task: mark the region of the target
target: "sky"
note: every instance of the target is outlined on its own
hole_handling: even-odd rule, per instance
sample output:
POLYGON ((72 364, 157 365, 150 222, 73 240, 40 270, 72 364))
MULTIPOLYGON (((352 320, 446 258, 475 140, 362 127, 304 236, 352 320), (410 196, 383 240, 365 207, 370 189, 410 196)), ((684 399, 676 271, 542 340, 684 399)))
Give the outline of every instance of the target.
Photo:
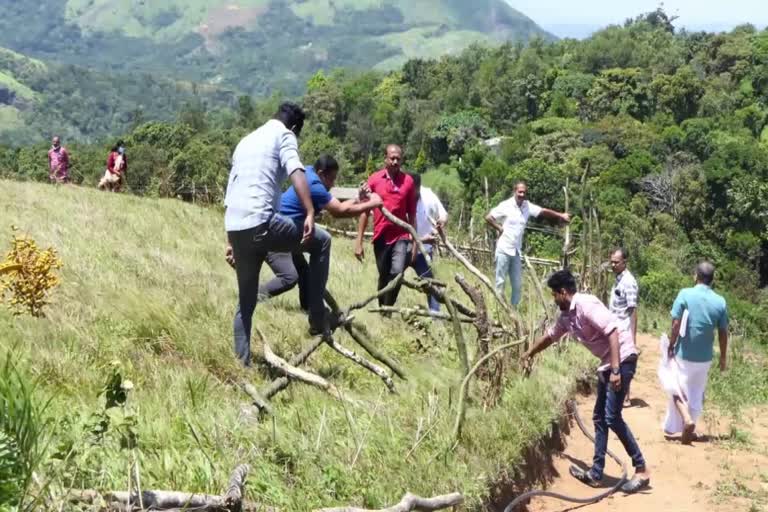
MULTIPOLYGON (((655 10, 661 3, 657 0, 540 0, 525 2, 521 0, 506 0, 515 8, 531 18, 544 28, 587 26, 595 28, 611 24, 621 23, 626 19, 642 13, 655 10)), ((680 18, 675 22, 675 26, 693 29, 727 29, 742 23, 749 22, 761 28, 768 25, 768 0, 667 0, 663 2, 663 9, 670 15, 676 15, 680 18)))

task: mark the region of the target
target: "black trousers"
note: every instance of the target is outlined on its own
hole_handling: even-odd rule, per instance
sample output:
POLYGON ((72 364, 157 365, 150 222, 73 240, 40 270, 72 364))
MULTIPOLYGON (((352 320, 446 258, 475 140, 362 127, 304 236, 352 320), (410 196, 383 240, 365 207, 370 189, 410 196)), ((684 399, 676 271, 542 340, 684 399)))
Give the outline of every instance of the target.
MULTIPOLYGON (((387 244, 382 240, 378 239, 373 242, 376 263, 379 275, 378 282, 378 290, 382 289, 398 275, 404 272, 410 262, 411 244, 409 240, 399 240, 392 244, 387 244)), ((401 286, 397 286, 396 288, 384 295, 379 297, 379 306, 393 306, 396 302, 401 286)))

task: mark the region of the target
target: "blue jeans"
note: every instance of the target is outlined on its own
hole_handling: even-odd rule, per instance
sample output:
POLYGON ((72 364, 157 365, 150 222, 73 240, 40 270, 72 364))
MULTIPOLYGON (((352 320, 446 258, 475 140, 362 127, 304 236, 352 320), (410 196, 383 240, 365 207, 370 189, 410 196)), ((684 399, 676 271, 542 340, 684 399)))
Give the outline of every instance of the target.
POLYGON ((596 479, 601 479, 603 475, 609 433, 609 429, 614 431, 630 457, 634 468, 640 468, 645 466, 645 461, 638 445, 632 433, 622 417, 622 410, 626 391, 636 371, 637 357, 631 357, 620 364, 622 383, 620 391, 614 391, 609 384, 610 370, 600 372, 597 391, 597 397, 593 414, 595 433, 595 448, 591 475, 596 479))
POLYGON ((310 325, 320 328, 325 320, 324 294, 329 274, 331 236, 325 231, 316 227, 313 236, 305 245, 301 245, 303 222, 293 220, 276 213, 268 222, 247 230, 228 232, 228 237, 234 253, 239 295, 239 306, 233 324, 235 353, 244 366, 250 366, 251 353, 250 348, 253 315, 259 296, 259 276, 262 265, 270 252, 297 252, 302 250, 310 253, 307 298, 310 325))
MULTIPOLYGON (((433 278, 433 274, 430 266, 427 262, 423 255, 419 252, 413 265, 412 264, 414 270, 419 277, 433 278)), ((436 297, 432 295, 428 295, 428 306, 430 310, 436 312, 440 310, 440 306, 436 297)), ((432 258, 432 249, 430 248, 427 252, 431 260, 432 258)))
POLYGON ((517 306, 521 299, 522 277, 522 265, 520 252, 518 250, 515 256, 510 256, 503 253, 497 252, 495 256, 496 261, 495 278, 495 285, 498 292, 503 296, 505 283, 507 276, 510 280, 512 289, 511 296, 511 304, 517 306))

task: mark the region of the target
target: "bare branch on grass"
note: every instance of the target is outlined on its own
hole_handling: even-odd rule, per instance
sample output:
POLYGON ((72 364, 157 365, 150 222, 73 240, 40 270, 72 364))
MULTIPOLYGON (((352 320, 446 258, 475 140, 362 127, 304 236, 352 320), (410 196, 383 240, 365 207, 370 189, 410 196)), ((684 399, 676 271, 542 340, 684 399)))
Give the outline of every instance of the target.
POLYGON ((313 512, 410 512, 415 511, 428 512, 445 509, 463 504, 464 500, 463 494, 455 493, 429 498, 424 498, 408 493, 407 493, 399 503, 388 508, 375 510, 355 507, 343 507, 319 509, 313 512))
MULTIPOLYGON (((441 283, 439 284, 433 280, 428 280, 421 278, 418 281, 414 282, 407 280, 403 280, 403 285, 414 290, 423 292, 427 295, 435 296, 439 303, 445 304, 446 300, 443 288, 447 287, 441 283)), ((475 312, 465 305, 454 299, 450 299, 458 312, 471 318, 475 317, 475 312)))
MULTIPOLYGON (((401 308, 389 306, 382 306, 367 310, 372 313, 387 314, 398 314, 405 318, 412 316, 418 316, 432 318, 442 320, 451 320, 450 314, 433 311, 421 308, 401 308)), ((460 322, 465 323, 474 323, 475 320, 471 318, 460 317, 460 322)))
POLYGON ((378 298, 379 298, 393 290, 400 285, 403 280, 404 273, 400 273, 383 288, 377 291, 377 293, 361 301, 354 303, 345 310, 344 315, 348 316, 351 311, 357 310, 366 307, 369 303, 378 298))
POLYGON ((394 384, 390 376, 380 367, 358 355, 353 351, 341 345, 332 338, 334 337, 328 336, 325 341, 328 345, 341 355, 353 361, 353 362, 377 375, 385 384, 391 393, 396 393, 394 384))

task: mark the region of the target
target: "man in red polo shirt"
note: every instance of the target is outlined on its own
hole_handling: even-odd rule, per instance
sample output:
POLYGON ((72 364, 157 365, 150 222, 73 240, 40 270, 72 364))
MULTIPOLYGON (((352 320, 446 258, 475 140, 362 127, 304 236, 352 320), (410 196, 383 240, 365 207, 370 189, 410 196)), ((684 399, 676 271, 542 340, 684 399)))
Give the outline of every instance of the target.
MULTIPOLYGON (((382 198, 383 206, 396 217, 416 228, 416 211, 417 201, 415 191, 415 184, 412 178, 401 170, 402 158, 402 149, 396 145, 388 145, 386 149, 385 168, 373 173, 368 179, 367 183, 370 190, 382 198)), ((374 212, 374 227, 373 244, 377 267, 379 274, 377 290, 380 290, 399 274, 403 272, 416 258, 417 248, 407 230, 393 223, 384 216, 377 208, 374 212)), ((365 212, 360 218, 354 256, 362 262, 364 256, 363 241, 364 234, 367 227, 369 214, 365 212)), ((399 291, 399 287, 379 298, 379 306, 391 306, 395 304, 399 291)))

